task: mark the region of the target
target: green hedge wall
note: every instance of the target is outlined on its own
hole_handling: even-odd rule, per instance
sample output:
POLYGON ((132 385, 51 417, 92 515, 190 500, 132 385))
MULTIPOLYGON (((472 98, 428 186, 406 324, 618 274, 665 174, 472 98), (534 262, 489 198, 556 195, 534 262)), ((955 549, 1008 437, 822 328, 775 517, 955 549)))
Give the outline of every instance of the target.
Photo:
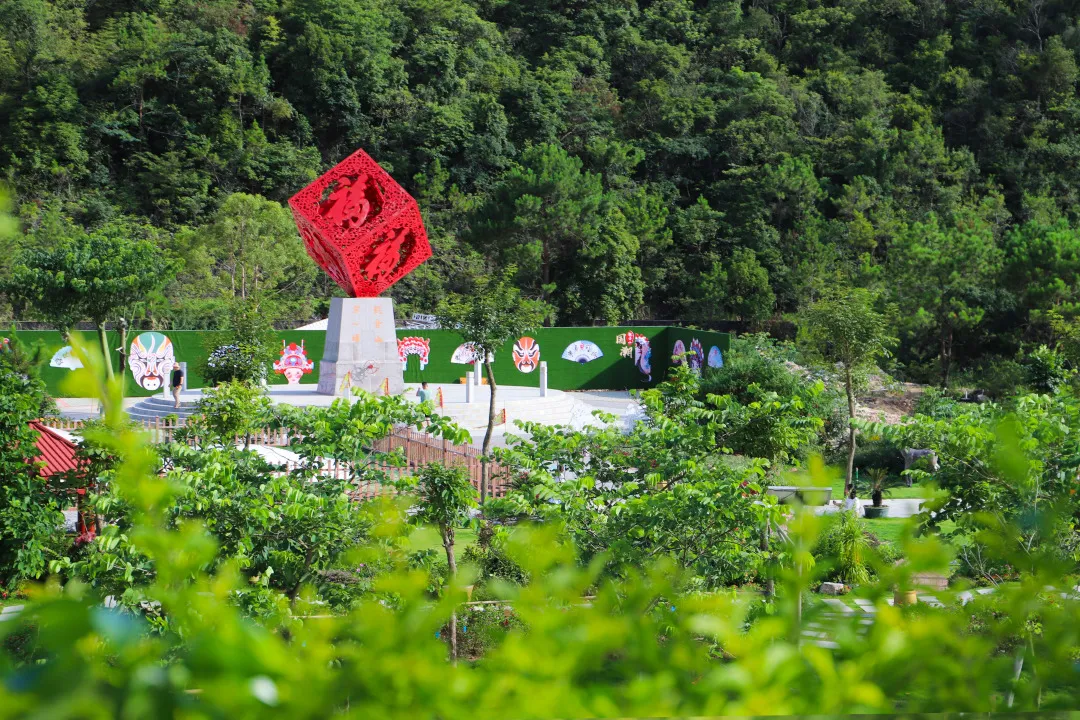
MULTIPOLYGON (((662 327, 582 327, 578 328, 540 328, 531 335, 540 347, 540 360, 548 363, 549 387, 564 390, 599 389, 645 389, 665 378, 670 367, 672 346, 677 339, 682 339, 688 350, 693 337, 700 340, 706 353, 715 344, 726 354, 729 346, 729 335, 722 333, 662 327), (637 370, 631 359, 622 357, 616 337, 631 331, 649 336, 652 350, 652 382, 637 370), (587 363, 577 363, 561 357, 567 346, 580 340, 595 342, 604 356, 587 363)), ((398 329, 397 337, 422 337, 430 340, 429 362, 422 372, 418 356, 409 355, 405 373, 405 382, 457 383, 472 366, 450 363, 451 356, 463 340, 450 330, 420 330, 398 329)), ((40 375, 54 396, 67 396, 62 384, 71 371, 48 365, 53 353, 65 344, 56 331, 19 331, 15 336, 30 349, 39 344, 45 352, 40 375)), ((201 387, 204 382, 198 370, 208 353, 208 333, 201 331, 168 331, 177 359, 187 363, 189 387, 201 387)), ((508 385, 539 386, 539 371, 521 373, 512 362, 512 341, 496 353, 494 368, 496 382, 508 385)), ((315 361, 315 371, 304 379, 304 383, 316 383, 318 379, 318 362, 322 356, 325 331, 286 330, 276 333, 280 341, 304 343, 308 358, 315 361)), ((154 394, 136 385, 128 371, 125 376, 127 394, 134 397, 154 394)), ((107 338, 112 349, 120 346, 119 334, 110 332, 107 338)), ((268 380, 273 384, 286 384, 283 376, 271 372, 268 380)), ((83 333, 86 342, 98 342, 94 333, 83 333)), ((138 333, 128 333, 128 345, 138 333)), ((113 363, 119 360, 114 352, 113 363)))

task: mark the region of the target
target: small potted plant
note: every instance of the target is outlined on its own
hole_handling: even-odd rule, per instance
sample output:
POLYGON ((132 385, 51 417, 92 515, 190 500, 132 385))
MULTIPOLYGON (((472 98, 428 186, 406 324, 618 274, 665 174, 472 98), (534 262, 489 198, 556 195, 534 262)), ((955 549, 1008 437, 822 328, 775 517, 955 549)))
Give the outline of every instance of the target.
POLYGON ((867 483, 871 498, 871 505, 864 506, 864 516, 868 519, 884 518, 888 516, 888 507, 883 505, 883 496, 902 481, 890 476, 887 468, 871 468, 866 471, 867 483))

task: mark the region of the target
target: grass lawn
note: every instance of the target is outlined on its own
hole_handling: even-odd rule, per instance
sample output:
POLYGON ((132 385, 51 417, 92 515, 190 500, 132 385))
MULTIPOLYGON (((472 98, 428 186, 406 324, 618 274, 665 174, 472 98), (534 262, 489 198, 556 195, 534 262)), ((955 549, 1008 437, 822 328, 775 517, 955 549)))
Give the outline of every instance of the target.
POLYGON ((905 526, 908 522, 912 522, 910 518, 904 518, 894 519, 885 518, 881 519, 864 519, 867 529, 884 542, 889 542, 894 544, 898 544, 902 535, 905 526))
MULTIPOLYGON (((431 549, 442 550, 441 538, 437 530, 432 527, 425 526, 419 528, 409 536, 409 550, 416 551, 431 549)), ((455 548, 456 554, 464 550, 465 546, 474 545, 477 541, 477 533, 472 527, 467 528, 458 528, 455 537, 455 548)))

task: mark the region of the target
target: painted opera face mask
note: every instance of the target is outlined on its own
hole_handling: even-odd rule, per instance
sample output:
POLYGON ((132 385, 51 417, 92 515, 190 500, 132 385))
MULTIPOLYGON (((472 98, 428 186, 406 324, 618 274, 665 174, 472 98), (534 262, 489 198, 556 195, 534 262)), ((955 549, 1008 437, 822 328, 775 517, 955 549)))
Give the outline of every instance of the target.
POLYGON ((161 333, 147 332, 137 336, 132 343, 128 359, 128 365, 137 384, 146 390, 155 391, 163 387, 166 383, 168 375, 175 365, 174 349, 170 339, 161 333))

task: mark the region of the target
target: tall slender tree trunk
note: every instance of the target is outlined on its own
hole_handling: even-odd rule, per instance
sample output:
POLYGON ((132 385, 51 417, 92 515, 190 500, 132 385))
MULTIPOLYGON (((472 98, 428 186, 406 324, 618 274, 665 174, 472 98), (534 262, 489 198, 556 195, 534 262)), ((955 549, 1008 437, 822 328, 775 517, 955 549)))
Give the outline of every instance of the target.
POLYGON ((496 414, 496 392, 497 388, 490 359, 485 358, 485 368, 490 390, 488 425, 482 446, 482 457, 480 503, 482 508, 487 498, 487 492, 489 479, 490 465, 487 459, 491 446, 496 414))
POLYGON ((847 396, 849 415, 849 423, 848 454, 845 477, 844 494, 845 500, 850 493, 852 486, 853 471, 854 459, 856 451, 856 430, 853 423, 855 416, 855 400, 852 377, 850 368, 846 368, 845 377, 845 387, 847 396))
MULTIPOLYGON (((450 581, 451 590, 453 590, 454 582, 457 571, 455 553, 454 528, 447 526, 441 527, 443 544, 447 559, 450 581)), ((451 661, 456 663, 458 655, 457 644, 457 625, 456 610, 452 610, 450 618, 450 651, 451 661)))
POLYGON ((947 325, 942 329, 940 352, 941 372, 942 370, 941 383, 941 390, 947 389, 951 373, 952 348, 953 340, 953 329, 951 325, 947 325))
POLYGON ((107 376, 111 380, 114 376, 114 371, 111 356, 111 352, 108 346, 107 335, 105 328, 104 321, 97 324, 102 353, 103 352, 107 376))
MULTIPOLYGON (((764 553, 768 553, 770 547, 771 525, 771 521, 767 519, 761 533, 759 544, 760 550, 764 553)), ((772 599, 775 595, 775 582, 772 574, 773 568, 770 562, 766 570, 765 588, 764 589, 766 597, 772 599)))
POLYGON ((119 372, 121 376, 120 390, 122 399, 125 395, 124 390, 124 379, 126 378, 128 345, 127 347, 127 336, 128 324, 125 318, 121 318, 120 325, 120 363, 119 372))

